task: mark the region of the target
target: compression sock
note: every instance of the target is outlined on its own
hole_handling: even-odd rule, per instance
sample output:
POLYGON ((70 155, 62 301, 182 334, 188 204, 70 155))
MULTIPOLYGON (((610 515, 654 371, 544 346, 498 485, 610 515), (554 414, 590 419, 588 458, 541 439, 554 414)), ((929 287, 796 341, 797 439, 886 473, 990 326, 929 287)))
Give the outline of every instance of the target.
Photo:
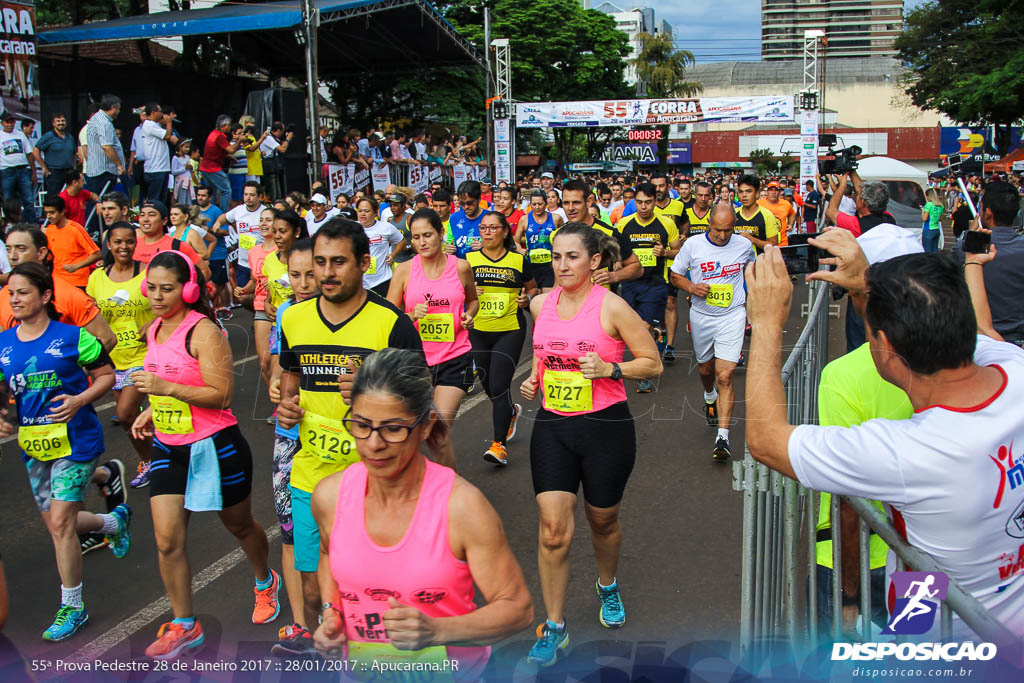
POLYGON ((117 532, 120 527, 120 522, 117 516, 110 514, 98 514, 97 516, 101 518, 103 525, 100 532, 106 535, 111 535, 117 532))
POLYGON ((716 402, 718 397, 718 392, 716 388, 712 388, 714 389, 710 392, 705 392, 704 395, 705 402, 709 404, 716 402))

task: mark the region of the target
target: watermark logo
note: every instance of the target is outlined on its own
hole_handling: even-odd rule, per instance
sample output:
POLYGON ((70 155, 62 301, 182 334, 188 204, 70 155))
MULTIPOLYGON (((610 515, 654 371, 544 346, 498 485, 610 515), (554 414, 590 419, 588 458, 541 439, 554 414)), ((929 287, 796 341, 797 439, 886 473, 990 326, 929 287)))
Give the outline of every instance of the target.
POLYGON ((920 635, 929 631, 934 623, 941 600, 946 598, 949 582, 948 576, 941 572, 894 572, 891 578, 892 590, 896 597, 895 604, 890 611, 890 620, 882 634, 920 635))

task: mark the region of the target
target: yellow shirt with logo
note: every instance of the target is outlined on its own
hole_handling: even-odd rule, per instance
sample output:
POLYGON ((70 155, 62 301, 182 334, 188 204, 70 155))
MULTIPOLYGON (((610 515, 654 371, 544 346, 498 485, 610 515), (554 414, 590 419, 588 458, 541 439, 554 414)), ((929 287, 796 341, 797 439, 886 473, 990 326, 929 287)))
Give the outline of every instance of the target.
POLYGON ((712 207, 709 207, 703 216, 698 216, 693 206, 685 210, 686 221, 689 226, 687 235, 692 236, 698 234, 706 233, 709 228, 712 207))
POLYGON ((283 371, 299 375, 299 403, 305 414, 299 425, 301 448, 294 456, 290 484, 297 489, 310 492, 323 477, 342 470, 359 459, 354 442, 340 422, 350 412, 338 388, 338 377, 349 372, 348 363, 358 368, 369 354, 388 347, 416 350, 422 353, 422 343, 410 318, 377 294, 367 290, 364 305, 347 320, 337 325, 327 322, 320 308, 320 296, 292 305, 282 314, 279 361, 283 371))
POLYGON ((95 300, 102 315, 110 327, 116 338, 116 345, 109 354, 117 370, 126 370, 143 366, 147 348, 145 336, 138 333, 139 329, 155 318, 148 300, 141 292, 141 283, 145 276, 144 268, 139 267, 138 272, 131 280, 120 282, 112 281, 104 268, 95 269, 90 275, 86 289, 86 293, 95 300))
POLYGON ((286 301, 292 297, 293 293, 288 276, 287 265, 278 258, 278 252, 275 251, 267 255, 263 262, 262 269, 263 276, 266 278, 268 294, 272 306, 277 309, 286 301))
POLYGON ((679 240, 679 233, 675 221, 667 216, 653 215, 649 221, 645 222, 640 219, 639 214, 633 214, 621 219, 614 228, 629 241, 632 251, 636 255, 643 268, 643 275, 636 281, 646 284, 664 283, 668 281, 667 274, 671 259, 661 256, 654 256, 653 247, 659 243, 667 250, 671 243, 679 240))
MULTIPOLYGON (((736 209, 736 219, 735 228, 736 232, 746 232, 761 240, 768 240, 780 234, 780 228, 778 218, 769 210, 757 204, 757 211, 748 219, 743 214, 744 210, 742 206, 736 209)), ((761 253, 761 249, 755 247, 756 253, 761 253)))
POLYGON ((524 323, 517 302, 517 298, 525 284, 533 279, 530 269, 530 264, 523 254, 513 251, 508 251, 499 259, 493 260, 481 250, 467 252, 466 259, 473 271, 474 279, 478 289, 480 307, 474 322, 475 329, 484 332, 506 332, 520 329, 524 323))

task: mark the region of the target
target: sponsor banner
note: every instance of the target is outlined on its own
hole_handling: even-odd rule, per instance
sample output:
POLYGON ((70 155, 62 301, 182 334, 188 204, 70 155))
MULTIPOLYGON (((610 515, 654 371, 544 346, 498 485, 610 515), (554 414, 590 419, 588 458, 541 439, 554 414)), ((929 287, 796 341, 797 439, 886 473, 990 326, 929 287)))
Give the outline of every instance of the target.
POLYGON ((668 144, 668 164, 673 165, 688 164, 692 163, 692 155, 691 157, 692 148, 690 142, 670 141, 668 144))
POLYGON ((800 163, 800 183, 798 191, 802 194, 806 194, 806 184, 809 180, 817 186, 818 168, 818 144, 819 122, 818 112, 813 110, 801 110, 800 114, 801 138, 800 163))
POLYGON ((509 183, 513 182, 512 171, 512 157, 511 142, 507 141, 499 141, 495 143, 495 182, 499 182, 504 181, 509 183))
MULTIPOLYGON (((17 130, 21 130, 21 121, 26 119, 36 122, 32 132, 26 134, 30 144, 34 146, 44 132, 40 123, 41 111, 38 58, 36 52, 36 12, 31 0, 22 2, 0 2, 3 19, 0 23, 0 53, 4 61, 5 84, 0 95, 0 111, 9 112, 18 119, 17 130)), ((119 185, 110 189, 125 189, 119 185)), ((41 171, 37 176, 42 183, 41 171)), ((29 153, 29 162, 33 163, 29 153)))
POLYGON ((442 171, 440 166, 431 166, 429 172, 429 182, 433 183, 434 182, 441 181, 442 175, 442 171))
POLYGON ((457 191, 461 184, 470 178, 469 174, 472 168, 466 165, 458 164, 453 167, 453 181, 455 190, 457 191))
POLYGON ((349 164, 345 165, 339 164, 328 164, 328 178, 331 204, 333 205, 338 195, 344 193, 350 196, 353 194, 355 170, 355 164, 349 164))
POLYGON ((510 123, 510 119, 506 118, 501 119, 495 119, 493 123, 494 127, 495 142, 509 142, 511 139, 510 134, 511 128, 510 123))
POLYGON ((417 164, 410 164, 408 174, 408 185, 414 189, 418 193, 424 192, 429 188, 428 168, 417 164))
POLYGON ((746 97, 686 98, 568 102, 521 103, 516 105, 517 126, 521 128, 610 126, 624 126, 727 122, 794 122, 794 98, 790 96, 755 96, 746 97))
POLYGON ((634 161, 640 165, 655 165, 659 164, 658 155, 658 142, 620 142, 606 148, 603 159, 609 161, 634 161))
POLYGON ((381 190, 386 190, 387 186, 391 183, 390 172, 387 164, 373 164, 372 170, 371 172, 374 191, 381 190))
POLYGON ((370 173, 368 169, 361 169, 354 174, 354 186, 356 190, 362 189, 366 187, 370 181, 370 173))

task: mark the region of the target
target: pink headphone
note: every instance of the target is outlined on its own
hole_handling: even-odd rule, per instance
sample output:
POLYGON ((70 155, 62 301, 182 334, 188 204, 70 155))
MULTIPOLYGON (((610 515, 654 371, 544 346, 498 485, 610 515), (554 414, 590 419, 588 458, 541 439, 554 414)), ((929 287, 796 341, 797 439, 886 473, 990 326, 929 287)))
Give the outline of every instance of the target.
MULTIPOLYGON (((159 253, 168 253, 175 254, 182 258, 186 263, 190 272, 189 282, 184 284, 182 292, 182 299, 187 303, 192 304, 199 300, 200 290, 197 281, 197 273, 193 263, 183 252, 176 250, 167 250, 159 253)), ((147 296, 148 290, 148 278, 144 277, 141 283, 141 291, 143 296, 147 296)), ((147 276, 148 274, 148 265, 147 267, 147 276)))

